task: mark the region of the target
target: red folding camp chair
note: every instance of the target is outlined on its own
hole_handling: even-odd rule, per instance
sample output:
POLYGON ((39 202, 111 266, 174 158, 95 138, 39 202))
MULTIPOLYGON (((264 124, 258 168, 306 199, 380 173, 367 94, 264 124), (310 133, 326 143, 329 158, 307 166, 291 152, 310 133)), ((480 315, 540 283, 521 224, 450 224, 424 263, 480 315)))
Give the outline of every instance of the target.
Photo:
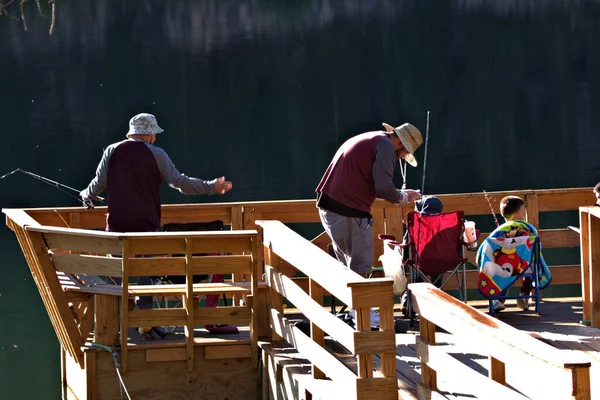
MULTIPOLYGON (((411 282, 429 282, 442 289, 455 274, 457 280, 460 300, 466 301, 466 266, 467 260, 464 253, 465 247, 469 245, 463 241, 464 221, 464 211, 458 211, 429 215, 412 211, 407 214, 406 222, 408 234, 408 241, 397 245, 408 250, 408 257, 403 264, 410 269, 411 282), (432 281, 428 276, 438 277, 432 281), (462 268, 462 280, 460 274, 462 268)), ((414 314, 412 310, 411 297, 409 293, 406 313, 413 319, 414 314)), ((379 239, 395 239, 390 235, 379 235, 379 239)))

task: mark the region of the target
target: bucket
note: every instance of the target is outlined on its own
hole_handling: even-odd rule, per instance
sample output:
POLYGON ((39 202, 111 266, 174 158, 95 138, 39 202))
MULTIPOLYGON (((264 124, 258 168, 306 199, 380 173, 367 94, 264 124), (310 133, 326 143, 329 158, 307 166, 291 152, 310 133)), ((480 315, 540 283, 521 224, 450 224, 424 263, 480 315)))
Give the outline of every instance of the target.
POLYGON ((464 224, 464 233, 463 238, 466 243, 468 243, 469 247, 476 247, 477 245, 477 238, 476 233, 475 222, 473 221, 465 221, 464 224))

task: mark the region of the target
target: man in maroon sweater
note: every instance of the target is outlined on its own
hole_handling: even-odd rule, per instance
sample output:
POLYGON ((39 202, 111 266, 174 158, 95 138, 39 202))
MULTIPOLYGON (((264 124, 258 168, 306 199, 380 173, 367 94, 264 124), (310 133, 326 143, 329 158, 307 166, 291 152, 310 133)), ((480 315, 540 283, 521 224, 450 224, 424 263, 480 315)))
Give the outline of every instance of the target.
MULTIPOLYGON (((418 190, 398 190, 393 183, 393 174, 396 161, 401 158, 414 167, 417 163, 413 154, 423 141, 421 133, 413 125, 406 123, 396 128, 384 123, 385 131, 366 132, 349 139, 339 148, 316 189, 317 195, 317 205, 323 227, 331 239, 337 259, 356 273, 367 275, 371 271, 373 252, 371 228, 373 221, 370 212, 373 203, 378 196, 394 204, 400 205, 418 200, 421 196, 418 190)), ((379 327, 379 314, 371 310, 371 326, 379 327)), ((350 310, 350 315, 354 320, 354 310, 350 310)))
POLYGON ((377 197, 399 205, 414 201, 420 198, 419 190, 400 190, 395 187, 393 181, 393 172, 397 160, 403 158, 412 166, 418 165, 412 153, 422 144, 422 136, 418 129, 410 124, 406 123, 396 128, 383 124, 387 131, 376 131, 364 133, 350 138, 338 150, 317 187, 317 205, 322 223, 332 242, 337 258, 349 268, 360 274, 370 273, 372 264, 371 207, 377 197))
MULTIPOLYGON (((154 146, 156 135, 164 131, 158 125, 154 115, 143 113, 133 117, 130 121, 126 140, 112 144, 107 147, 97 168, 96 175, 85 190, 79 194, 88 206, 93 207, 92 200, 106 188, 108 207, 106 231, 117 232, 155 232, 161 227, 161 205, 159 187, 164 180, 171 187, 186 195, 223 194, 231 190, 233 184, 222 177, 208 181, 186 176, 179 172, 163 149, 154 146)), ((152 296, 142 296, 136 302, 139 309, 152 309, 152 296)), ((138 277, 138 284, 145 285, 153 284, 150 277, 138 277)))

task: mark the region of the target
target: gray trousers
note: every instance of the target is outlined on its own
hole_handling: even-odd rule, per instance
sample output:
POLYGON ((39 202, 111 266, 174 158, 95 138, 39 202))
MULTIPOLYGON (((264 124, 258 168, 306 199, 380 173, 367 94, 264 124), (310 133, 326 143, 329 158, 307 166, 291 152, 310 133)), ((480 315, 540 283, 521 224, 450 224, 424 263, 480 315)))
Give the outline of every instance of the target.
POLYGON ((359 274, 363 274, 370 273, 372 268, 373 247, 372 240, 372 230, 368 218, 361 218, 347 217, 319 208, 319 213, 322 224, 325 230, 331 239, 337 259, 353 271, 359 274))

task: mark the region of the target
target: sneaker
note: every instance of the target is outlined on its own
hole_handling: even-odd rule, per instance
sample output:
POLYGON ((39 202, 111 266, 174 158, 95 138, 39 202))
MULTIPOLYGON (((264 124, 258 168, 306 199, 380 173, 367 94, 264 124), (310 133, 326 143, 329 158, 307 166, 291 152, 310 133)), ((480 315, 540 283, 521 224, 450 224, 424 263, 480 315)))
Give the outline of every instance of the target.
POLYGON ((526 311, 529 309, 530 302, 530 298, 518 298, 517 301, 517 305, 521 310, 526 311))
POLYGON ((494 312, 498 312, 504 310, 506 307, 504 303, 503 303, 498 300, 494 300, 493 299, 492 306, 494 312))

